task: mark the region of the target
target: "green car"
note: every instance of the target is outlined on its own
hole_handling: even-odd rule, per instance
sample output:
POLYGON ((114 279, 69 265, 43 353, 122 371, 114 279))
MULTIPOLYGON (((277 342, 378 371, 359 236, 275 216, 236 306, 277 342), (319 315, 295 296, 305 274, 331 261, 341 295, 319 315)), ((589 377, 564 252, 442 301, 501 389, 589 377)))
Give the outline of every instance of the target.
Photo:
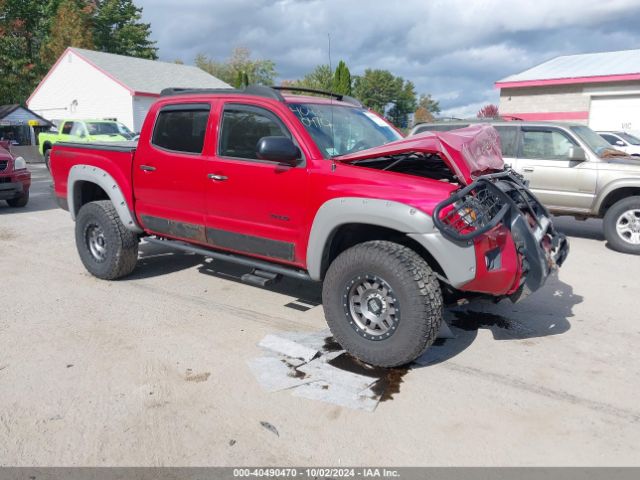
POLYGON ((123 124, 119 122, 111 120, 63 120, 56 131, 43 132, 39 134, 39 151, 44 158, 47 168, 49 168, 49 162, 50 152, 53 145, 58 142, 84 143, 128 141, 137 139, 136 134, 129 129, 123 124))

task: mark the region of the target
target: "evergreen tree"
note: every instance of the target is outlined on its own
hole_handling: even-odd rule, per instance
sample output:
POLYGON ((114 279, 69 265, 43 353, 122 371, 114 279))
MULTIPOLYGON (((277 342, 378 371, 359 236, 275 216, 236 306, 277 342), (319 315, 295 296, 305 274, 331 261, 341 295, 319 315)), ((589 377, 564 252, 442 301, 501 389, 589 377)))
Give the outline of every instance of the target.
POLYGON ((94 40, 96 49, 106 52, 149 59, 157 60, 157 48, 154 41, 150 40, 151 30, 150 24, 141 22, 142 8, 136 6, 132 0, 96 0, 96 13, 93 19, 93 28, 94 40))
POLYGON ((352 88, 351 87, 351 75, 349 70, 345 62, 341 60, 336 68, 334 75, 333 84, 333 92, 336 93, 346 95, 351 95, 352 88))

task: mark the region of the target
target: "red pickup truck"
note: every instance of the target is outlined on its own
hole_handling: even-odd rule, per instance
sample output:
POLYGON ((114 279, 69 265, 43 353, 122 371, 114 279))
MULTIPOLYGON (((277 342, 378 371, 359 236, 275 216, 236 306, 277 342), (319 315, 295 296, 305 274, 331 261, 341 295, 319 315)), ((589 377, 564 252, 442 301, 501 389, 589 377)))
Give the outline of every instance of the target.
POLYGON ((253 270, 243 278, 259 285, 284 276, 321 282, 325 317, 337 341, 354 356, 377 366, 395 366, 414 360, 434 341, 442 320, 443 300, 482 295, 515 300, 539 288, 565 258, 569 248, 564 236, 556 232, 544 207, 534 197, 518 175, 503 167, 497 131, 484 124, 451 132, 429 133, 404 139, 389 123, 351 97, 328 94, 324 97, 287 89, 251 86, 243 90, 198 90, 168 89, 150 109, 137 144, 55 144, 50 158, 57 200, 74 218, 77 249, 86 268, 100 279, 115 279, 129 274, 136 266, 139 238, 247 266, 253 270))
POLYGON ((10 152, 11 146, 9 141, 0 141, 0 200, 4 200, 12 207, 23 207, 27 205, 29 198, 29 192, 31 184, 31 174, 27 169, 26 161, 21 157, 16 157, 10 152))

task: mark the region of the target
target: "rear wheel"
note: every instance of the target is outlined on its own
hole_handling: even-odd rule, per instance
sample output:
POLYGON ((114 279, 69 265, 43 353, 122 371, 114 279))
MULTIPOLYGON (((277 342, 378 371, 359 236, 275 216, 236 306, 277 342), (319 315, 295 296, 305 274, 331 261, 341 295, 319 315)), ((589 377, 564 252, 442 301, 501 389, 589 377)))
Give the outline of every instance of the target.
POLYGON ((633 196, 619 201, 607 210, 603 223, 605 237, 612 248, 623 253, 640 254, 640 196, 633 196))
POLYGON ((29 189, 26 189, 20 197, 13 199, 7 200, 8 205, 12 207, 25 207, 27 204, 29 200, 29 189))
POLYGON ((427 263, 414 251, 404 246, 388 241, 371 241, 353 247, 340 254, 329 267, 323 285, 323 306, 327 322, 336 340, 350 353, 362 361, 376 366, 389 367, 405 364, 417 358, 436 338, 442 319, 442 295, 438 281, 427 263))
POLYGON ((123 277, 131 273, 136 266, 138 251, 138 238, 134 233, 126 229, 122 223, 111 201, 103 200, 88 203, 82 206, 77 216, 75 229, 76 243, 80 257, 85 267, 92 275, 105 280, 111 280, 123 277))

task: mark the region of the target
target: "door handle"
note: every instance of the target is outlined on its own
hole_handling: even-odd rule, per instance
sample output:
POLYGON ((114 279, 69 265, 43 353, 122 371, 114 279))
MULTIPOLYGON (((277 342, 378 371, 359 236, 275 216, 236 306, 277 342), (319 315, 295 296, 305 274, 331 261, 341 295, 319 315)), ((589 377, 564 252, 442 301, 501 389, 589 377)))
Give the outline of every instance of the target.
POLYGON ((139 168, 144 171, 149 171, 151 172, 156 170, 156 167, 145 165, 140 165, 140 167, 139 168))
POLYGON ((216 174, 208 174, 208 178, 215 181, 225 181, 229 178, 227 176, 216 174))
POLYGON ((523 171, 526 172, 530 173, 534 171, 534 168, 532 167, 525 167, 524 166, 523 171))

